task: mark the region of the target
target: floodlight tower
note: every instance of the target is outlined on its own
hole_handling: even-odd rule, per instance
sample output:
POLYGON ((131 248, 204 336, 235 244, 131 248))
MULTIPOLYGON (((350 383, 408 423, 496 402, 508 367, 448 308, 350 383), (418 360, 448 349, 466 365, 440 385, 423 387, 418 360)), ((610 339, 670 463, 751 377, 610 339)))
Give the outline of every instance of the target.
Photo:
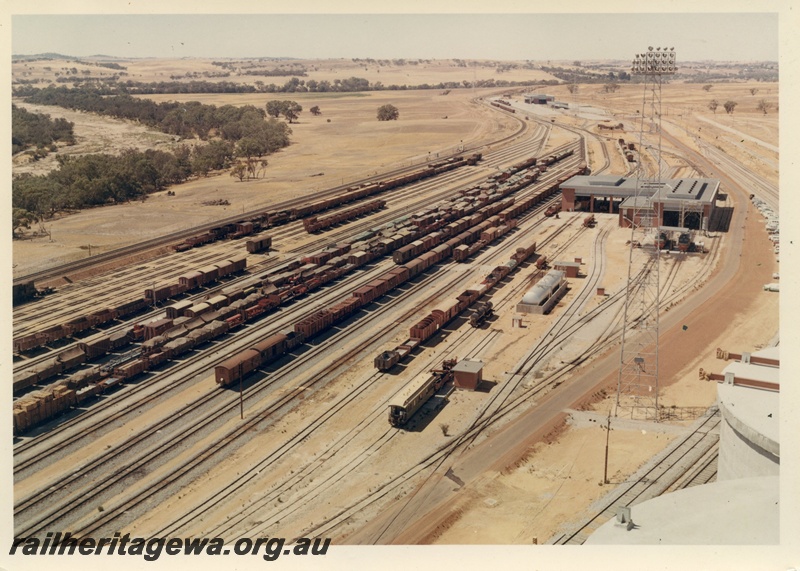
POLYGON ((675 74, 675 48, 666 49, 649 47, 647 52, 636 54, 632 68, 632 74, 644 76, 644 90, 639 133, 639 154, 635 174, 636 183, 633 201, 633 215, 628 221, 631 227, 629 259, 615 416, 619 416, 621 411, 628 410, 632 416, 636 413, 644 413, 646 418, 658 421, 658 350, 660 289, 659 276, 659 249, 655 242, 659 231, 660 213, 655 211, 653 205, 654 194, 662 187, 661 176, 661 88, 663 76, 675 74), (656 163, 655 178, 648 177, 642 159, 647 149, 652 150, 656 163), (656 147, 644 146, 645 122, 649 133, 654 133, 657 138, 656 147))

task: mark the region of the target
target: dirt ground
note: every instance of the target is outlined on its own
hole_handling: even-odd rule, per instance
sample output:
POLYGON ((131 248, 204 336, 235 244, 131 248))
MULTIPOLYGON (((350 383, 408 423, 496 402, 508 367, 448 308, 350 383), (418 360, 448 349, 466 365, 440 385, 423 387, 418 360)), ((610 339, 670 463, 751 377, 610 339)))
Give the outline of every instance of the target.
MULTIPOLYGON (((293 128, 292 145, 271 158, 265 179, 241 183, 223 173, 173 188, 177 196, 155 193, 144 202, 84 211, 46 223, 53 236, 14 242, 15 276, 86 256, 85 246, 91 243, 93 251, 102 251, 192 226, 241 210, 249 210, 304 193, 309 194, 377 172, 453 153, 463 144, 468 150, 513 129, 513 122, 472 102, 472 91, 455 90, 444 96, 434 90, 419 92, 376 92, 365 94, 291 94, 305 109, 318 104, 323 112, 318 118, 304 112, 293 128), (377 123, 374 110, 388 102, 400 108, 400 121, 377 123), (228 207, 202 207, 203 200, 228 198, 228 207)), ((509 469, 487 472, 468 486, 460 502, 441 515, 444 523, 426 541, 440 544, 544 542, 610 488, 601 483, 605 432, 596 425, 610 405, 611 399, 602 399, 573 416, 562 430, 534 446, 509 469)), ((665 128, 694 146, 698 137, 720 148, 777 185, 778 120, 775 112, 765 116, 754 107, 761 98, 777 98, 777 85, 759 85, 759 94, 751 96, 748 84, 718 84, 708 93, 699 84, 664 87, 665 128), (706 108, 710 98, 739 100, 734 116, 706 108)), ((722 327, 711 321, 690 323, 691 344, 677 339, 666 363, 661 402, 667 406, 706 407, 715 401, 715 385, 697 381, 697 369, 720 370, 725 365, 713 357, 716 347, 745 352, 765 345, 778 331, 778 295, 765 293, 742 304, 733 319, 722 327)), ((581 86, 575 98, 563 87, 547 87, 557 98, 598 109, 598 116, 576 112, 560 113, 558 121, 589 128, 605 120, 633 125, 642 92, 635 86, 625 86, 615 94, 603 94, 600 86, 581 86)), ((102 134, 101 148, 108 150, 151 144, 171 145, 170 138, 119 122, 47 108, 51 117, 63 116, 76 123, 77 146, 63 152, 91 152, 102 134)), ((612 481, 622 481, 675 437, 682 424, 643 428, 632 425, 613 431, 609 475, 612 481)), ((530 323, 527 329, 511 329, 509 311, 499 317, 505 334, 483 352, 487 378, 500 378, 529 348, 539 326, 530 323)), ((758 280, 777 269, 757 211, 747 220, 754 239, 748 241, 748 261, 760 255, 766 262, 749 279, 758 280)), ((602 283, 610 293, 623 285, 625 272, 624 232, 616 231, 609 243, 609 266, 602 283)), ((456 430, 480 402, 477 393, 456 393, 437 421, 456 430)), ((129 71, 145 82, 183 70, 177 63, 142 60, 130 64, 129 71)), ((199 100, 206 103, 263 104, 271 98, 287 98, 287 94, 185 96, 182 100, 199 100)), ((421 83, 446 72, 463 75, 466 70, 423 67, 412 82, 421 83)), ((409 437, 431 444, 443 438, 435 425, 409 437)), ((278 428, 288 434, 305 420, 301 413, 284 419, 278 428)), ((329 77, 370 76, 354 73, 351 67, 330 64, 329 77)), ((387 85, 409 70, 370 72, 387 85)), ((612 153, 611 173, 624 174, 625 161, 612 153)), ((590 142, 594 162, 601 160, 599 143, 590 142)), ((575 255, 584 255, 585 244, 576 244, 575 255)), ((728 292, 727 303, 736 304, 735 292, 728 292)), ((676 159, 676 169, 692 169, 676 159)), ((15 173, 32 167, 16 164, 15 173)), ((330 393, 316 397, 324 404, 330 393)), ((158 100, 178 99, 174 96, 160 96, 158 100)), ((377 473, 365 485, 379 481, 377 473)), ((189 503, 190 496, 174 499, 189 503)))
MULTIPOLYGON (((28 234, 29 239, 15 240, 13 246, 14 276, 21 275, 89 256, 87 247, 98 253, 168 233, 190 228, 235 213, 263 207, 300 195, 313 196, 316 191, 348 183, 374 174, 455 154, 463 146, 467 152, 486 142, 514 132, 516 123, 470 101, 472 95, 464 91, 443 96, 435 91, 359 94, 327 98, 297 98, 305 109, 318 104, 323 112, 318 117, 304 112, 298 122, 292 125, 292 145, 268 158, 269 165, 263 178, 241 182, 223 172, 170 188, 176 196, 167 196, 167 190, 149 195, 146 201, 86 210, 47 221, 45 225, 50 234, 35 236, 35 226, 28 234), (399 121, 380 122, 375 119, 375 109, 390 101, 401 111, 399 121), (203 206, 203 201, 227 199, 229 206, 203 206)), ((65 153, 97 148, 95 136, 102 132, 105 153, 130 147, 140 148, 150 140, 169 146, 170 142, 164 136, 123 122, 64 110, 63 116, 76 123, 77 146, 64 148, 65 153)), ((203 101, 215 104, 266 104, 264 95, 207 96, 203 101)), ((52 117, 62 116, 57 108, 46 108, 52 117)), ((20 172, 30 170, 30 165, 19 165, 20 172)), ((201 98, 188 95, 187 100, 201 98)))
MULTIPOLYGON (((606 396, 588 407, 597 414, 593 422, 577 422, 573 417, 554 442, 536 444, 521 462, 507 471, 486 473, 480 480, 470 485, 465 496, 442 517, 440 527, 425 541, 438 544, 487 543, 542 543, 580 520, 580 512, 608 492, 609 486, 602 486, 605 432, 600 425, 614 404, 615 395, 611 387, 606 396)), ((691 323, 692 342, 670 343, 680 332, 662 338, 659 404, 666 407, 708 407, 716 401, 716 383, 698 381, 698 369, 720 372, 726 364, 714 358, 717 346, 735 351, 754 351, 769 344, 778 334, 779 298, 768 293, 750 295, 779 268, 764 230, 764 220, 754 208, 748 219, 746 253, 748 263, 759 266, 757 272, 744 272, 734 291, 727 291, 722 305, 739 308, 721 325, 717 320, 697 319, 691 323)), ((777 186, 777 116, 765 116, 757 110, 745 85, 714 86, 714 96, 728 98, 740 97, 746 103, 736 108, 737 117, 716 115, 700 106, 708 94, 699 86, 665 86, 664 105, 680 104, 693 111, 695 122, 689 117, 664 117, 665 121, 676 121, 670 132, 679 134, 687 142, 693 142, 693 131, 684 129, 682 121, 703 127, 700 135, 777 186)), ((686 422, 673 421, 645 428, 618 423, 610 441, 609 478, 612 483, 623 481, 679 434, 674 430, 686 422)), ((595 93, 591 100, 593 106, 614 106, 613 121, 635 108, 635 100, 595 93)), ((619 283, 624 280, 618 264, 607 282, 619 283)), ((777 88, 762 91, 777 96, 777 88)), ((577 113, 574 122, 583 123, 577 113)))

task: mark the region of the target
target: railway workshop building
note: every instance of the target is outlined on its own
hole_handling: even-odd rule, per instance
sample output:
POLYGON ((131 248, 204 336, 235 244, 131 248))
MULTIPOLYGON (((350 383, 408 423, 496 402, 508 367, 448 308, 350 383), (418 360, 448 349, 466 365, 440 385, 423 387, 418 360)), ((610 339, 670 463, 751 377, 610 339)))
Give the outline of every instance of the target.
POLYGON ((550 95, 540 94, 525 94, 524 97, 524 102, 528 104, 538 104, 545 105, 555 100, 554 96, 550 95))
POLYGON ((641 187, 639 200, 644 200, 643 204, 636 205, 636 179, 613 175, 586 176, 580 175, 571 178, 561 185, 562 197, 562 211, 572 212, 578 211, 618 213, 620 227, 629 227, 634 218, 634 212, 650 203, 656 218, 655 225, 685 228, 696 230, 703 229, 713 214, 719 191, 719 179, 697 178, 672 179, 659 182, 643 180, 638 181, 641 187))

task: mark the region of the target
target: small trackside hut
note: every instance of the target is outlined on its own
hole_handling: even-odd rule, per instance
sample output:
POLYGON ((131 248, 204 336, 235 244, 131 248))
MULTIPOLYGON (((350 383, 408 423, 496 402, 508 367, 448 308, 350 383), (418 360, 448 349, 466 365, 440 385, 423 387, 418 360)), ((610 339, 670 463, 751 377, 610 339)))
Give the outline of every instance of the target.
POLYGON ((465 359, 459 362, 453 369, 454 387, 474 391, 481 382, 482 378, 483 362, 465 359))

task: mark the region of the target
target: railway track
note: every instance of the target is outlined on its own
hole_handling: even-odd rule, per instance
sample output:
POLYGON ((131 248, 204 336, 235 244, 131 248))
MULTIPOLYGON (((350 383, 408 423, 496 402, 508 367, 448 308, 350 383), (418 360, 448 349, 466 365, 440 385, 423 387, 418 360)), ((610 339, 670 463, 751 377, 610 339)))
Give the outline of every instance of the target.
MULTIPOLYGON (((280 520, 307 505, 323 498, 354 470, 389 442, 398 431, 391 429, 391 433, 382 432, 380 427, 386 427, 387 404, 395 394, 373 405, 367 416, 345 435, 326 447, 326 452, 323 457, 293 472, 291 477, 274 488, 262 498, 232 518, 223 526, 214 529, 212 533, 224 535, 234 533, 234 527, 255 514, 263 519, 265 514, 283 493, 303 486, 304 482, 316 477, 317 473, 324 465, 325 460, 334 456, 339 458, 343 455, 352 454, 353 458, 322 482, 317 479, 314 490, 305 496, 301 502, 294 502, 274 512, 267 512, 270 521, 280 520), (350 451, 352 441, 370 425, 379 436, 366 444, 364 450, 350 451)), ((231 493, 247 483, 269 463, 275 460, 274 456, 269 456, 243 476, 168 526, 158 530, 159 534, 175 533, 201 514, 211 509, 231 493)), ((455 338, 451 338, 448 351, 460 351, 462 347, 481 333, 471 329, 455 338)), ((498 332, 494 332, 480 340, 470 351, 479 351, 489 345, 498 332)), ((370 373, 365 384, 371 385, 390 375, 386 373, 370 373)), ((519 233, 514 243, 504 244, 506 252, 518 243, 523 243, 531 239, 519 233)), ((460 289, 475 279, 475 275, 457 277, 460 289)), ((437 292, 422 302, 421 306, 431 303, 442 295, 437 292)), ((438 357, 426 363, 423 370, 433 366, 438 357)), ((247 533, 256 533, 260 530, 248 529, 247 533)), ((446 289, 454 290, 452 282, 446 289)), ((546 205, 539 208, 539 214, 545 209, 546 205)), ((395 393, 402 391, 405 387, 400 387, 395 393)), ((523 234, 531 234, 531 228, 523 234)), ((519 291, 516 287, 511 296, 519 291)), ((300 434, 307 435, 305 428, 300 434)), ((357 386, 364 386, 359 380, 357 386)))
MULTIPOLYGON (((347 285, 347 282, 344 282, 345 285, 347 285)), ((340 283, 341 283, 341 282, 340 281, 340 283)))
MULTIPOLYGON (((257 215, 268 209, 279 211, 303 205, 308 201, 307 196, 271 205, 265 205, 256 209, 192 228, 160 236, 156 238, 96 255, 89 259, 81 260, 14 278, 14 284, 32 281, 40 281, 57 278, 101 264, 105 264, 118 258, 160 248, 168 244, 180 241, 190 236, 207 231, 216 226, 231 223, 257 215)), ((317 193, 315 198, 326 198, 335 196, 349 187, 398 176, 416 170, 420 165, 410 165, 349 182, 317 193)), ((475 152, 506 144, 523 135, 528 129, 528 122, 515 118, 518 123, 518 130, 509 135, 473 148, 465 147, 461 153, 475 152)))
MULTIPOLYGON (((450 467, 449 461, 456 453, 461 454, 474 442, 489 425, 502 422, 519 407, 559 385, 567 379, 573 370, 585 360, 604 352, 614 343, 619 334, 617 330, 604 334, 589 347, 582 358, 566 363, 548 375, 540 382, 519 390, 496 410, 492 416, 485 417, 482 423, 473 423, 469 429, 463 432, 462 440, 452 442, 434 452, 415 466, 399 475, 370 495, 363 498, 357 503, 321 524, 304 531, 311 533, 329 534, 338 532, 352 517, 377 503, 401 493, 405 483, 416 477, 420 477, 427 473, 426 479, 445 477, 450 467)), ((529 366, 525 374, 529 378, 533 372, 533 365, 546 359, 546 346, 552 348, 571 336, 586 322, 596 318, 596 313, 584 315, 570 327, 561 329, 562 336, 546 341, 547 335, 540 337, 545 340, 538 359, 534 362, 529 361, 529 366)), ((377 543, 390 529, 386 528, 373 542, 377 543)), ((621 306, 616 311, 616 322, 621 316, 621 306)), ((616 296, 618 303, 625 299, 619 292, 616 296)), ((263 533, 267 528, 263 526, 254 530, 263 533)), ((614 318, 607 331, 613 328, 614 318)), ((397 526, 403 528, 402 522, 397 526)))
POLYGON ((615 490, 600 501, 594 512, 571 531, 552 539, 547 543, 566 545, 581 545, 600 526, 616 516, 619 507, 630 507, 658 496, 665 492, 686 474, 697 466, 699 475, 713 464, 707 457, 717 458, 713 452, 718 443, 720 416, 714 408, 712 413, 699 419, 687 435, 677 440, 651 462, 633 476, 632 481, 620 483, 615 490))
MULTIPOLYGON (((58 514, 55 514, 54 517, 62 517, 58 514)), ((48 521, 50 522, 46 522, 48 523, 52 523, 52 521, 48 521)), ((360 324, 359 324, 360 326, 362 325, 360 324)), ((57 519, 56 521, 58 521, 57 519)))
MULTIPOLYGON (((339 440, 337 442, 347 443, 352 442, 352 437, 361 435, 361 429, 362 423, 367 422, 362 426, 368 426, 376 422, 382 422, 384 425, 384 430, 366 450, 364 454, 357 455, 352 462, 345 465, 338 473, 338 477, 323 481, 326 490, 335 490, 338 484, 346 481, 348 475, 350 475, 355 468, 360 467, 369 460, 369 456, 383 447, 389 444, 394 437, 395 432, 385 430, 385 407, 381 411, 379 407, 375 407, 374 412, 362 420, 339 440)), ((348 406, 352 400, 348 401, 343 400, 344 405, 331 413, 331 417, 335 414, 345 414, 348 406)), ((310 432, 304 432, 306 437, 318 430, 324 425, 325 420, 320 423, 316 424, 310 432)), ((318 464, 323 467, 326 460, 330 460, 335 452, 331 452, 330 454, 319 460, 318 464)), ((345 398, 349 398, 354 399, 359 392, 356 390, 346 393, 345 398)), ((284 511, 278 512, 281 514, 291 515, 290 506, 285 506, 284 511)), ((346 366, 346 362, 339 360, 337 363, 340 370, 346 366)), ((251 474, 253 479, 258 478, 258 472, 251 474)), ((233 441, 227 441, 230 446, 234 445, 233 441)), ((208 459, 208 458, 201 460, 198 466, 208 459)), ((290 490, 292 486, 287 486, 284 490, 290 490)), ((302 438, 295 442, 303 443, 302 438)), ((152 498, 158 499, 158 495, 153 495, 152 498)), ((107 522, 100 525, 108 525, 107 522)), ((244 482, 245 486, 249 481, 244 482)), ((173 481, 177 483, 179 479, 173 481)), ((181 529, 180 526, 175 529, 181 529)), ((370 381, 374 384, 374 380, 370 381)), ((266 467, 266 464, 261 467, 266 467)), ((188 471, 186 477, 188 477, 188 471)))
MULTIPOLYGON (((291 483, 281 487, 273 493, 271 493, 265 497, 264 501, 251 509, 255 510, 259 510, 258 505, 265 507, 275 500, 279 495, 281 491, 285 491, 299 485, 299 482, 293 480, 291 483)), ((257 534, 266 531, 266 526, 262 526, 256 529, 248 528, 235 530, 237 534, 248 533, 253 533, 257 534)), ((379 419, 381 415, 379 411, 382 411, 385 417, 385 406, 381 407, 379 405, 373 412, 379 419)), ((281 519, 286 515, 285 511, 278 514, 271 514, 269 520, 281 519)), ((172 531, 181 527, 177 522, 173 527, 160 530, 159 533, 172 531)), ((210 508, 210 505, 205 504, 197 509, 196 513, 203 513, 205 510, 210 508)), ((225 528, 218 528, 214 530, 214 533, 220 533, 230 531, 231 528, 227 527, 225 528)), ((244 519, 248 516, 244 514, 234 519, 244 519)), ((292 503, 294 511, 300 508, 294 503, 292 503)), ((315 493, 309 501, 313 502, 315 497, 319 497, 315 493)), ((339 455, 343 454, 337 447, 336 454, 339 455)), ((457 344, 460 339, 450 340, 457 344)), ((179 524, 185 524, 187 520, 182 520, 179 524)), ((263 513, 259 511, 259 517, 263 517, 263 513)), ((223 494, 217 499, 220 499, 225 495, 223 494)), ((315 487, 316 490, 317 485, 323 485, 318 483, 315 487)), ((250 509, 247 513, 252 513, 250 509)), ((328 483, 327 479, 324 483, 328 483)), ((374 448, 370 448, 372 451, 374 448)), ((380 422, 380 420, 375 421, 380 422)))
MULTIPOLYGON (((267 532, 268 526, 261 526, 257 528, 243 528, 233 529, 230 523, 223 528, 215 528, 212 533, 218 533, 229 532, 235 534, 256 534, 267 532)), ((449 345, 448 352, 453 353, 457 351, 461 352, 460 348, 467 339, 481 334, 475 330, 468 329, 467 333, 459 335, 455 338, 449 338, 449 345)), ((520 290, 525 288, 528 284, 522 283, 512 290, 508 291, 504 290, 504 301, 517 298, 520 290)), ((479 351, 491 341, 491 334, 483 340, 479 340, 477 344, 471 351, 479 351)), ((272 496, 266 498, 264 502, 253 508, 247 512, 254 510, 260 510, 267 507, 272 496)), ((282 519, 284 514, 270 514, 269 520, 282 519)), ((237 521, 246 519, 246 513, 235 518, 237 521)), ((384 407, 378 407, 385 417, 386 406, 384 402, 384 407)), ((384 417, 376 422, 386 422, 384 417)), ((159 533, 169 531, 169 529, 159 530, 159 533)), ((262 518, 264 514, 262 511, 257 511, 262 518)), ((298 509, 297 503, 293 503, 294 509, 298 509)), ((435 363, 430 362, 426 365, 429 367, 435 363)), ((343 454, 340 450, 336 454, 343 454)), ((292 486, 298 485, 295 481, 292 486)), ((314 501, 313 496, 309 501, 314 501)), ((324 481, 327 485, 328 480, 324 481)), ((301 501, 306 502, 305 498, 301 501)))
MULTIPOLYGON (((22 306, 15 311, 14 333, 18 336, 45 326, 58 324, 77 314, 122 301, 131 301, 141 297, 141 285, 137 291, 131 291, 131 284, 160 283, 174 281, 183 273, 230 256, 230 240, 213 244, 192 252, 188 258, 184 252, 167 256, 155 268, 151 263, 132 270, 128 268, 82 282, 81 285, 98 286, 85 292, 83 287, 73 295, 61 296, 37 303, 22 306)), ((424 196, 402 206, 406 210, 412 212, 415 208, 434 203, 452 194, 454 188, 465 183, 466 179, 483 179, 485 175, 477 175, 457 171, 392 191, 387 197, 388 207, 385 212, 347 225, 338 231, 284 251, 283 257, 310 252, 391 220, 397 217, 396 203, 418 195, 424 196), (444 190, 431 193, 442 186, 444 190)), ((298 222, 290 224, 275 242, 276 249, 289 242, 293 237, 307 235, 298 222)), ((497 168, 512 159, 506 152, 498 152, 485 160, 487 168, 497 168)), ((541 140, 534 139, 515 146, 515 152, 538 153, 541 148, 541 140)), ((279 261, 262 265, 259 271, 278 265, 279 261)), ((187 299, 198 299, 209 292, 203 292, 187 299)), ((75 286, 69 286, 68 291, 76 290, 75 286)), ((236 281, 227 281, 225 285, 231 285, 236 281)), ((36 362, 25 362, 26 367, 36 362)))

